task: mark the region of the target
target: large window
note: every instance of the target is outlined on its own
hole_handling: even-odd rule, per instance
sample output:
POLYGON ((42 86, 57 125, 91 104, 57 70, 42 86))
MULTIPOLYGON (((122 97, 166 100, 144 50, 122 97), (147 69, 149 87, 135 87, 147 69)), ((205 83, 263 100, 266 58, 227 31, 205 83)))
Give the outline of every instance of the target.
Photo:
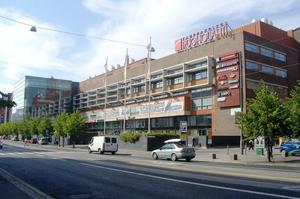
POLYGON ((248 61, 246 61, 246 68, 249 70, 258 70, 259 68, 259 64, 254 62, 248 61))
POLYGON ((262 68, 262 72, 265 73, 269 74, 273 74, 274 72, 273 68, 265 65, 263 65, 262 68))
POLYGON ((275 69, 275 75, 283 78, 287 78, 287 71, 280 69, 275 69))
POLYGON ((245 45, 245 49, 248 51, 256 53, 260 53, 261 55, 269 57, 274 58, 277 60, 284 62, 286 62, 286 55, 284 54, 271 49, 263 47, 250 43, 246 42, 245 45))
POLYGON ((176 84, 183 83, 183 77, 181 76, 182 77, 178 77, 170 79, 167 80, 167 85, 172 85, 176 84))
POLYGON ((253 44, 249 43, 245 43, 246 50, 252 52, 258 53, 259 51, 259 47, 253 44))
POLYGON ((260 54, 268 57, 273 57, 273 55, 272 50, 261 47, 260 50, 260 54))
POLYGON ((192 74, 192 80, 197 80, 207 78, 207 71, 205 70, 206 71, 202 71, 195 73, 192 74))
POLYGON ((212 108, 212 103, 211 90, 204 89, 197 92, 192 92, 192 106, 193 110, 197 110, 210 109, 212 108))
POLYGON ((280 61, 286 62, 286 55, 285 55, 281 53, 275 52, 274 55, 275 59, 279 60, 280 61))

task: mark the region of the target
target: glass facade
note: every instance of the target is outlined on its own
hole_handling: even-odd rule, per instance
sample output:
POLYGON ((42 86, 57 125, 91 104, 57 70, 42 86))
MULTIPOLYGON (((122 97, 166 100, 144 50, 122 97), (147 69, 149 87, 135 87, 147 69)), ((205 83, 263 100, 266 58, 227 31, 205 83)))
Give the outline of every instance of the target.
POLYGON ((46 112, 51 113, 51 108, 53 113, 57 113, 61 110, 69 112, 71 107, 71 102, 73 90, 72 81, 55 79, 53 78, 43 78, 39 77, 25 76, 24 78, 17 82, 14 88, 13 95, 13 99, 18 105, 12 109, 12 119, 13 121, 25 119, 29 116, 36 116, 36 114, 41 115, 45 114, 46 112))

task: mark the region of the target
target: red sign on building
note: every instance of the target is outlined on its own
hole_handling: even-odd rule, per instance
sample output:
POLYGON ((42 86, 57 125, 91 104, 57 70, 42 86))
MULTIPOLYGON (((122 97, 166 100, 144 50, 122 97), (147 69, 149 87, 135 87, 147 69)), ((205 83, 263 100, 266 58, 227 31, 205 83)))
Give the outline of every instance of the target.
POLYGON ((184 37, 175 41, 175 50, 176 52, 180 52, 186 50, 199 46, 200 46, 213 41, 219 38, 227 36, 229 33, 228 26, 227 22, 223 22, 218 25, 214 26, 199 32, 193 34, 189 36, 184 37))

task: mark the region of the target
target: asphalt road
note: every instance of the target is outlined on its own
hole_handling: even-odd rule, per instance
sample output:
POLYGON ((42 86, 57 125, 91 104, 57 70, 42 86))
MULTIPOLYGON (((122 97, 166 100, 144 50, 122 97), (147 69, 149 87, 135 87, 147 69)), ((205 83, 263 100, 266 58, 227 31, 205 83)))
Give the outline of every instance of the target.
MULTIPOLYGON (((0 177, 6 178, 7 182, 6 186, 0 186, 1 198, 12 198, 10 193, 13 188, 12 184, 19 188, 14 191, 18 192, 14 198, 28 198, 28 196, 35 198, 137 198, 216 198, 300 198, 300 184, 273 180, 266 180, 224 175, 207 173, 178 171, 162 168, 155 168, 146 165, 144 166, 134 164, 135 158, 130 156, 130 154, 106 155, 91 154, 75 151, 62 151, 55 149, 45 149, 41 147, 29 147, 5 145, 0 152, 0 177), (123 160, 129 159, 127 163, 123 160)), ((166 164, 175 169, 191 163, 183 162, 173 162, 161 160, 163 161, 156 161, 157 164, 166 164)), ((4 180, 0 178, 0 185, 4 180)), ((152 165, 152 160, 147 162, 152 165)))

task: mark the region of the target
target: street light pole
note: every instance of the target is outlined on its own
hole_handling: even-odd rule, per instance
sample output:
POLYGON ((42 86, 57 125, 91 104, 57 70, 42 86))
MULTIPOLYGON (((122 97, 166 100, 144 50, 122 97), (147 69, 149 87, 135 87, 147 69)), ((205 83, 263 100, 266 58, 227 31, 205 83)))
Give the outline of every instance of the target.
POLYGON ((147 52, 148 50, 147 57, 148 72, 147 76, 148 76, 147 78, 149 83, 148 86, 148 134, 150 134, 151 130, 151 103, 150 105, 151 101, 151 62, 150 64, 151 60, 151 52, 155 52, 155 50, 152 46, 151 41, 151 36, 150 38, 150 42, 148 46, 147 47, 147 52))

